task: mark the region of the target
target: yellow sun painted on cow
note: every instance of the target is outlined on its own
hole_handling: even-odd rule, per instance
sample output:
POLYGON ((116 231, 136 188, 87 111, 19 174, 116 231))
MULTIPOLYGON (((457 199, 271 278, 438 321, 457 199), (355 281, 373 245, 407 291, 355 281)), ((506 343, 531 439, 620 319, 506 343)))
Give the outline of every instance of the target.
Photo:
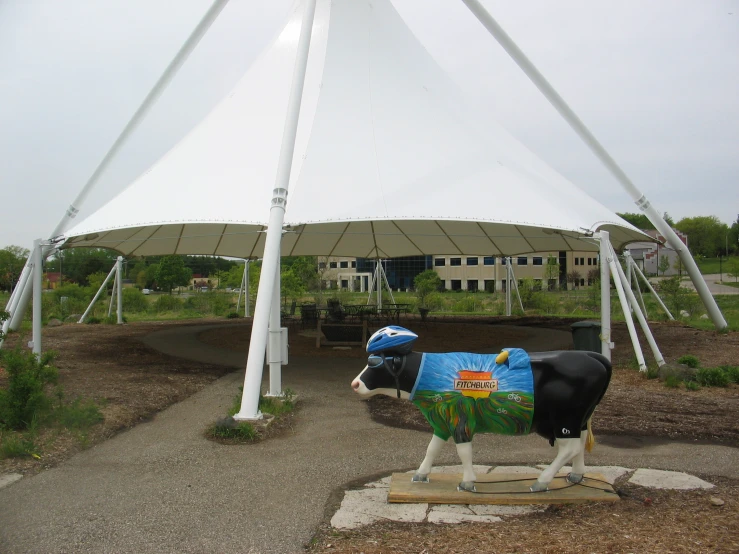
POLYGON ((454 390, 460 392, 465 396, 475 398, 484 398, 489 397, 491 392, 497 392, 498 388, 498 379, 491 379, 492 372, 469 371, 463 370, 459 372, 459 378, 454 380, 454 390))

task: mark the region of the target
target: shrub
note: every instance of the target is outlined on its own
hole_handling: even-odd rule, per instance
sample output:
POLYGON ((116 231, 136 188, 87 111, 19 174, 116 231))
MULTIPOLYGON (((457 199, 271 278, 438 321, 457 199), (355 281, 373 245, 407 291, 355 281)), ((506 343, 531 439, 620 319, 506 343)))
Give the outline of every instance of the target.
POLYGON ((227 439, 234 439, 248 441, 256 439, 258 434, 254 426, 247 422, 237 422, 231 417, 219 419, 209 430, 210 435, 216 438, 227 439))
POLYGON ((698 368, 700 364, 698 358, 693 355, 685 355, 680 357, 677 361, 679 363, 687 366, 691 368, 698 368))
POLYGON ((58 370, 49 363, 53 360, 53 355, 49 353, 43 354, 39 359, 33 352, 23 352, 19 349, 5 352, 2 359, 8 375, 8 389, 0 389, 0 424, 12 429, 27 429, 36 418, 46 414, 50 407, 51 403, 44 391, 46 385, 58 381, 58 370))
POLYGON ((96 404, 91 400, 83 401, 79 398, 69 404, 58 407, 56 414, 58 422, 66 428, 82 430, 87 429, 98 423, 102 422, 104 418, 96 404))
POLYGON ((231 312, 227 314, 226 318, 231 319, 237 319, 241 317, 239 313, 235 312, 231 312))
POLYGON ((85 322, 85 323, 90 324, 99 324, 101 323, 101 319, 96 317, 88 317, 88 318, 85 322))
POLYGON ((8 435, 0 438, 0 459, 10 458, 29 457, 34 456, 37 448, 32 437, 23 435, 13 434, 8 434, 8 435))
POLYGON ((458 312, 475 312, 477 307, 477 303, 474 297, 468 296, 458 301, 453 304, 453 311, 458 312))
POLYGON ((664 381, 664 385, 669 388, 678 388, 680 385, 682 381, 680 378, 675 375, 668 375, 664 381))
POLYGON ((719 367, 727 376, 729 380, 734 383, 739 384, 739 366, 733 366, 726 365, 719 367))
POLYGON ((180 311, 183 307, 183 303, 180 299, 170 295, 160 295, 154 303, 152 308, 158 313, 171 312, 180 311))
MULTIPOLYGON (((113 325, 118 324, 118 318, 116 313, 111 313, 111 315, 106 317, 104 321, 106 324, 110 324, 113 325)), ((123 323, 127 323, 127 319, 125 315, 123 315, 121 319, 123 323)))
POLYGON ((686 390, 691 391, 696 391, 701 389, 700 385, 695 381, 685 381, 685 386, 686 390))
POLYGON ((149 303, 146 297, 139 289, 133 288, 123 288, 123 302, 124 310, 131 313, 143 313, 149 310, 149 303))
POLYGON ((696 380, 700 385, 712 387, 726 387, 729 383, 729 376, 720 368, 701 368, 696 375, 696 380))

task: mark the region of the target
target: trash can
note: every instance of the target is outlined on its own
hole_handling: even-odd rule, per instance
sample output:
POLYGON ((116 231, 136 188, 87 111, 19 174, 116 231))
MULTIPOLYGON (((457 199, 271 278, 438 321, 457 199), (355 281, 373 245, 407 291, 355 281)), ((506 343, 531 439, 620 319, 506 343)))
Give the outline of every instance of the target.
POLYGON ((601 324, 597 321, 581 321, 571 325, 574 347, 575 350, 580 350, 591 351, 600 353, 602 349, 600 336, 601 334, 601 324))

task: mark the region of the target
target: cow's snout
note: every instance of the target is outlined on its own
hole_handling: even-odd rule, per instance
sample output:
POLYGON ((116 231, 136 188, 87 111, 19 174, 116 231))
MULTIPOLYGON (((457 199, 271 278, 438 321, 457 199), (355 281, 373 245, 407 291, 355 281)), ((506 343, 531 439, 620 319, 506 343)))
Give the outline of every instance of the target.
POLYGON ((359 392, 359 387, 360 389, 361 381, 358 379, 360 378, 356 378, 352 381, 351 385, 352 389, 356 392, 359 392))

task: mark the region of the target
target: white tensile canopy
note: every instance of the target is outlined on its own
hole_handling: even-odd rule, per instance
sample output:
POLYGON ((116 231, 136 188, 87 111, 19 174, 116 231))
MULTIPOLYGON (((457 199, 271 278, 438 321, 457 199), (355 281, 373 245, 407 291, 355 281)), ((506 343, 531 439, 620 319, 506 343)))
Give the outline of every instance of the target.
MULTIPOLYGON (((482 109, 471 110, 452 82, 413 35, 388 0, 318 0, 286 209, 282 255, 326 255, 383 258, 427 254, 510 255, 531 252, 566 250, 598 251, 598 244, 589 238, 594 231, 607 230, 615 247, 646 237, 548 166, 503 129, 482 109)), ((106 247, 127 255, 197 254, 242 257, 261 257, 277 167, 300 28, 301 10, 297 8, 281 34, 254 64, 232 93, 197 127, 154 166, 110 202, 65 233, 65 247, 106 247)))

